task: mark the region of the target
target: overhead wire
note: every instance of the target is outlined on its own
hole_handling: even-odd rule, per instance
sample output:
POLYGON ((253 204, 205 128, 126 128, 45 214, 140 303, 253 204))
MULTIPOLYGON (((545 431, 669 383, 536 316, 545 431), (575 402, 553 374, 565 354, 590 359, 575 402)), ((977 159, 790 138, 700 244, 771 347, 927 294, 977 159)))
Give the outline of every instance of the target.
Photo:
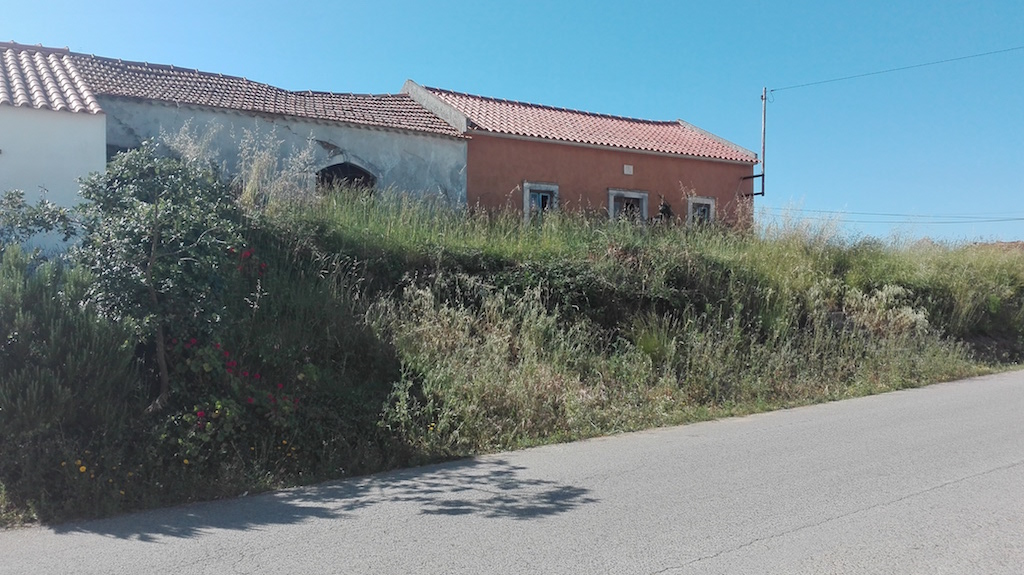
MULTIPOLYGON (((1009 216, 995 217, 980 215, 953 214, 949 215, 925 215, 892 213, 848 212, 829 210, 796 210, 796 211, 827 214, 838 216, 852 215, 888 218, 911 218, 902 220, 885 219, 881 220, 842 220, 846 223, 851 223, 945 225, 1012 222, 1024 221, 1024 217, 1009 216)), ((884 74, 972 59, 1016 51, 1024 50, 1024 45, 1003 49, 934 61, 817 81, 781 87, 767 90, 765 99, 767 103, 774 102, 774 92, 801 88, 884 74)), ((804 216, 807 220, 830 220, 835 218, 804 216)), ((786 211, 794 211, 786 208, 774 208, 786 211)))
POLYGON ((783 213, 790 212, 799 212, 838 215, 842 216, 847 215, 882 217, 892 217, 922 219, 960 219, 967 223, 979 221, 989 221, 995 219, 1009 219, 1013 221, 1024 219, 1024 214, 1019 215, 1002 213, 1003 214, 922 214, 900 213, 872 212, 794 208, 769 206, 763 206, 759 209, 779 211, 783 213))
POLYGON ((1024 50, 1024 45, 1014 47, 970 55, 917 64, 858 74, 818 81, 776 88, 769 90, 770 93, 836 82, 853 79, 889 73, 942 64, 1004 53, 1013 51, 1024 50))

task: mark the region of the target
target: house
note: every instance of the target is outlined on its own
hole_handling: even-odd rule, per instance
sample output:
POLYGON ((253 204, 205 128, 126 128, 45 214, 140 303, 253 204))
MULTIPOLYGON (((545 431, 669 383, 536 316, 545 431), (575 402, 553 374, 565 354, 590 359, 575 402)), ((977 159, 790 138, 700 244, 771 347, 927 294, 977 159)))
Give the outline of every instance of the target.
POLYGON ((247 140, 268 143, 281 162, 308 149, 312 171, 321 182, 347 178, 367 185, 445 197, 454 205, 465 205, 465 168, 466 140, 455 129, 404 94, 376 95, 289 91, 242 78, 177 67, 101 57, 52 48, 0 42, 4 65, 0 72, 0 162, 0 190, 19 188, 28 192, 42 185, 55 193, 59 174, 60 195, 51 199, 65 205, 74 204, 75 178, 104 168, 104 160, 121 150, 137 147, 145 139, 177 134, 187 126, 199 135, 208 151, 232 174, 239 170, 241 148, 247 140), (80 136, 68 137, 74 122, 80 136))
POLYGON ((245 151, 253 141, 262 142, 277 163, 302 155, 305 182, 355 181, 365 185, 445 198, 453 205, 499 209, 511 206, 529 216, 550 209, 582 209, 646 219, 656 215, 662 202, 689 221, 748 222, 752 200, 752 177, 757 155, 682 121, 641 120, 470 95, 406 82, 400 94, 371 95, 286 90, 244 78, 177 67, 81 54, 65 49, 0 42, 0 191, 17 188, 29 193, 44 188, 50 200, 66 206, 77 202, 77 178, 102 169, 115 152, 139 146, 143 140, 194 131, 203 147, 232 175, 245 171, 245 151))
POLYGON ((756 154, 680 120, 667 122, 633 119, 478 96, 418 85, 410 79, 401 90, 468 137, 467 164, 467 200, 469 205, 493 208, 509 205, 520 207, 525 215, 553 208, 606 210, 612 218, 627 214, 646 219, 657 215, 663 197, 675 214, 693 220, 734 223, 750 217, 753 167, 758 162, 756 154))
POLYGON ((78 177, 104 169, 106 161, 105 150, 106 116, 97 99, 78 71, 68 52, 27 50, 7 44, 0 44, 0 192, 15 189, 23 190, 33 204, 41 195, 54 203, 67 206, 77 203, 78 177))

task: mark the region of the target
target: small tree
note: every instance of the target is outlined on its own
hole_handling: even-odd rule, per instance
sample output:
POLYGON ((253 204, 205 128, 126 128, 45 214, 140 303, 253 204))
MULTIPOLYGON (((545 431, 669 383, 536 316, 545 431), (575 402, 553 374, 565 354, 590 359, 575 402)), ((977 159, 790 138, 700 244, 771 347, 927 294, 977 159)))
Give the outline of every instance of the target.
POLYGON ((80 193, 87 202, 80 207, 84 237, 77 254, 92 269, 96 279, 91 297, 103 311, 119 320, 130 323, 142 342, 154 342, 160 381, 160 395, 148 410, 159 410, 169 398, 170 382, 166 356, 168 328, 195 333, 210 333, 219 321, 224 280, 221 274, 228 246, 240 243, 235 206, 228 188, 209 165, 163 155, 156 144, 147 141, 142 147, 117 155, 103 174, 95 174, 83 182, 80 193))
POLYGON ((24 192, 20 190, 9 190, 0 195, 0 246, 10 244, 23 242, 37 234, 56 231, 63 235, 64 242, 75 235, 74 223, 68 209, 57 205, 45 199, 40 199, 34 206, 26 201, 24 192))

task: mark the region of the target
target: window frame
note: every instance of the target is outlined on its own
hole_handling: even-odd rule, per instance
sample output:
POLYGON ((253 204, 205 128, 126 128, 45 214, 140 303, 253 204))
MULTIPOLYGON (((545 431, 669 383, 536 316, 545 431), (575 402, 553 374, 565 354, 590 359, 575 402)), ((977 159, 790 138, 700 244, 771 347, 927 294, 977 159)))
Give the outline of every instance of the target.
POLYGON ((559 187, 557 183, 545 182, 523 181, 523 208, 524 220, 528 221, 531 219, 533 204, 531 200, 532 193, 549 193, 551 197, 547 210, 557 210, 559 205, 559 187))
POLYGON ((714 223, 717 219, 716 206, 716 201, 714 197, 696 196, 687 197, 687 225, 704 224, 714 223), (698 205, 706 205, 710 206, 710 216, 708 220, 695 221, 694 214, 694 208, 698 205))
POLYGON ((610 220, 616 220, 619 215, 615 213, 614 206, 614 201, 616 197, 642 200, 641 201, 640 213, 642 221, 647 221, 649 208, 649 192, 642 190, 635 190, 615 188, 608 188, 608 204, 607 208, 610 220))

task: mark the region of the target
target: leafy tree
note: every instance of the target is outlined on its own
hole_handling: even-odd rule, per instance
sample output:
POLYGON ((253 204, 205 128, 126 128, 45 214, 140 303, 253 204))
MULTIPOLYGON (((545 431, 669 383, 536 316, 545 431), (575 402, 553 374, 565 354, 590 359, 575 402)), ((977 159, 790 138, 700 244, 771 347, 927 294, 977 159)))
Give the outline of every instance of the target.
POLYGON ((20 243, 39 233, 51 232, 55 230, 62 234, 65 242, 75 235, 74 224, 69 210, 43 198, 33 206, 26 201, 24 192, 20 190, 9 190, 0 195, 0 245, 20 243))
POLYGON ((169 328, 199 334, 213 332, 220 318, 224 280, 221 274, 229 246, 240 243, 235 206, 229 190, 210 165, 168 156, 156 144, 147 141, 142 147, 117 155, 103 174, 95 174, 82 183, 81 194, 87 202, 81 208, 84 239, 76 254, 97 277, 90 297, 107 314, 132 326, 142 342, 154 342, 160 382, 160 395, 148 410, 160 410, 169 397, 170 379, 166 355, 169 328))

